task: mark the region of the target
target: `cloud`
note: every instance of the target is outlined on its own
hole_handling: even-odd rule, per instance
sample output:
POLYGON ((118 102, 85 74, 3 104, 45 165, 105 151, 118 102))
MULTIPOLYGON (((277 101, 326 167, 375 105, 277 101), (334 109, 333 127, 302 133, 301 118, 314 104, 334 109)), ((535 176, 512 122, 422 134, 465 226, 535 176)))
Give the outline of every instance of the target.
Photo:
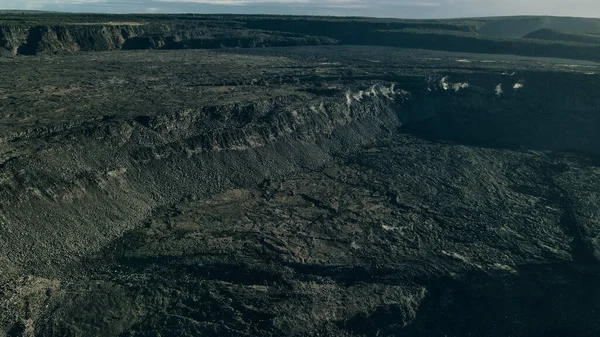
POLYGON ((100 12, 129 13, 133 12, 168 13, 194 12, 201 13, 298 14, 323 15, 349 15, 391 17, 423 18, 462 17, 507 15, 561 15, 594 17, 600 15, 600 2, 596 0, 486 0, 0 0, 0 9, 30 9, 81 12, 100 12))
POLYGON ((276 0, 156 0, 157 2, 174 3, 188 3, 210 5, 233 6, 264 5, 289 6, 304 6, 323 7, 346 8, 366 8, 370 5, 364 1, 356 0, 276 0))
POLYGON ((140 13, 195 13, 279 14, 338 15, 400 17, 423 17, 430 16, 433 9, 441 5, 445 0, 429 0, 425 1, 415 0, 0 0, 0 8, 27 9, 79 12, 140 13))
POLYGON ((379 7, 434 7, 441 6, 444 2, 411 1, 393 0, 365 1, 367 0, 154 0, 158 2, 177 3, 188 3, 214 5, 242 6, 245 5, 279 5, 298 6, 331 7, 364 8, 379 7))
POLYGON ((346 8, 353 9, 387 7, 438 7, 440 3, 417 1, 408 1, 394 0, 390 1, 382 0, 378 1, 352 0, 154 0, 157 2, 187 4, 212 5, 227 6, 266 6, 320 8, 346 8))

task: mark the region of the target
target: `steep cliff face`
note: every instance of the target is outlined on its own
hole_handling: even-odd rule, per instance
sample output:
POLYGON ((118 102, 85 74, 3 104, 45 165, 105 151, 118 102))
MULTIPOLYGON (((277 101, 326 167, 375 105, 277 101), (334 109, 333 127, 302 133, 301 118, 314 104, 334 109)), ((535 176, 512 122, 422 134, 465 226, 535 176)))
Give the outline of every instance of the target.
MULTIPOLYGON (((3 163, 2 213, 3 245, 8 253, 2 277, 45 270, 52 272, 54 267, 98 249, 138 224, 155 206, 173 203, 188 196, 200 197, 227 188, 257 184, 271 176, 279 176, 305 168, 315 168, 331 159, 332 154, 349 151, 377 139, 381 132, 398 124, 393 101, 397 93, 389 91, 386 96, 367 98, 362 102, 348 105, 344 97, 333 100, 316 100, 309 96, 289 97, 243 104, 194 108, 171 115, 141 116, 132 119, 108 118, 78 126, 50 137, 52 147, 23 157, 13 157, 3 163), (38 243, 23 246, 23 242, 38 243)), ((37 142, 37 135, 25 140, 13 139, 12 142, 37 142)))
POLYGON ((80 51, 101 51, 143 49, 212 49, 221 48, 285 46, 333 44, 338 43, 334 39, 322 36, 311 36, 294 33, 254 30, 243 30, 230 27, 208 27, 202 23, 198 24, 154 23, 145 24, 137 23, 116 23, 104 24, 91 24, 23 27, 19 26, 0 26, 0 44, 3 48, 2 53, 8 55, 68 54, 80 51))
POLYGON ((29 31, 28 29, 21 27, 16 27, 0 26, 0 42, 1 46, 0 50, 1 56, 13 55, 17 55, 19 46, 21 46, 27 39, 29 31))
POLYGON ((31 55, 42 54, 71 53, 82 50, 85 51, 96 51, 120 49, 128 37, 135 34, 132 26, 100 26, 91 25, 89 26, 35 26, 30 28, 16 27, 4 27, 0 29, 0 39, 3 43, 4 48, 9 51, 14 55, 31 55))
POLYGON ((598 115, 597 108, 600 102, 593 93, 593 87, 600 84, 594 74, 587 73, 551 74, 526 71, 499 74, 492 76, 451 74, 443 79, 441 85, 448 88, 432 93, 428 91, 417 97, 412 106, 420 114, 429 113, 431 118, 408 122, 404 129, 432 140, 443 140, 496 147, 521 148, 544 150, 572 150, 600 154, 600 137, 592 130, 598 126, 598 115), (461 89, 460 94, 456 95, 455 89, 461 89), (469 86, 466 88, 458 88, 457 85, 469 86))

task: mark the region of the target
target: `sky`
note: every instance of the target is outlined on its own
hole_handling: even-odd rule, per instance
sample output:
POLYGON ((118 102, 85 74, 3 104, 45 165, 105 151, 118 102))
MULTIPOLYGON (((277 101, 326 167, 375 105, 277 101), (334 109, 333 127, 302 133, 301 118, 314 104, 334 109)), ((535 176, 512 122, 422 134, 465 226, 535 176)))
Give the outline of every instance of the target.
POLYGON ((438 18, 517 15, 546 15, 600 17, 600 0, 0 0, 0 9, 46 10, 53 11, 121 13, 207 13, 292 14, 394 17, 405 18, 438 18))

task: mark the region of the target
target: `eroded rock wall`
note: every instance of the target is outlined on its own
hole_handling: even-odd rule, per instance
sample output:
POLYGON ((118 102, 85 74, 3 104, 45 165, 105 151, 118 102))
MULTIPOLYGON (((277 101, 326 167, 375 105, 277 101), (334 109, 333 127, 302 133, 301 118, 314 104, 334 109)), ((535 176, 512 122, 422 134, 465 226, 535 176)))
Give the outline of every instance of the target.
POLYGON ((331 101, 278 100, 257 102, 246 105, 215 106, 188 110, 177 114, 150 117, 142 116, 130 120, 116 119, 102 120, 79 126, 62 133, 47 136, 48 147, 35 153, 10 160, 2 165, 1 247, 5 253, 2 278, 24 273, 56 272, 67 263, 98 249, 138 224, 157 206, 175 202, 185 197, 200 197, 223 189, 257 184, 271 176, 279 176, 302 169, 314 168, 330 160, 333 153, 347 152, 374 141, 384 132, 390 132, 398 122, 394 96, 403 94, 399 92, 380 96, 365 97, 361 102, 348 102, 342 97, 331 101))

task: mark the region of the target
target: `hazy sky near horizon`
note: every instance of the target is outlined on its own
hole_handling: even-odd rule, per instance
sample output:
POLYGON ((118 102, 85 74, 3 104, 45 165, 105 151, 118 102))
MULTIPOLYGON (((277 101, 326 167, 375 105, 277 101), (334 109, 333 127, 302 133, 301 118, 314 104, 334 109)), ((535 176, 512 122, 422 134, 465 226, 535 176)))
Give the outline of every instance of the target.
POLYGON ((46 10, 52 11, 128 13, 238 13, 295 14, 392 17, 415 18, 470 17, 477 16, 520 15, 547 15, 600 17, 600 0, 594 0, 0 0, 0 9, 46 10))

